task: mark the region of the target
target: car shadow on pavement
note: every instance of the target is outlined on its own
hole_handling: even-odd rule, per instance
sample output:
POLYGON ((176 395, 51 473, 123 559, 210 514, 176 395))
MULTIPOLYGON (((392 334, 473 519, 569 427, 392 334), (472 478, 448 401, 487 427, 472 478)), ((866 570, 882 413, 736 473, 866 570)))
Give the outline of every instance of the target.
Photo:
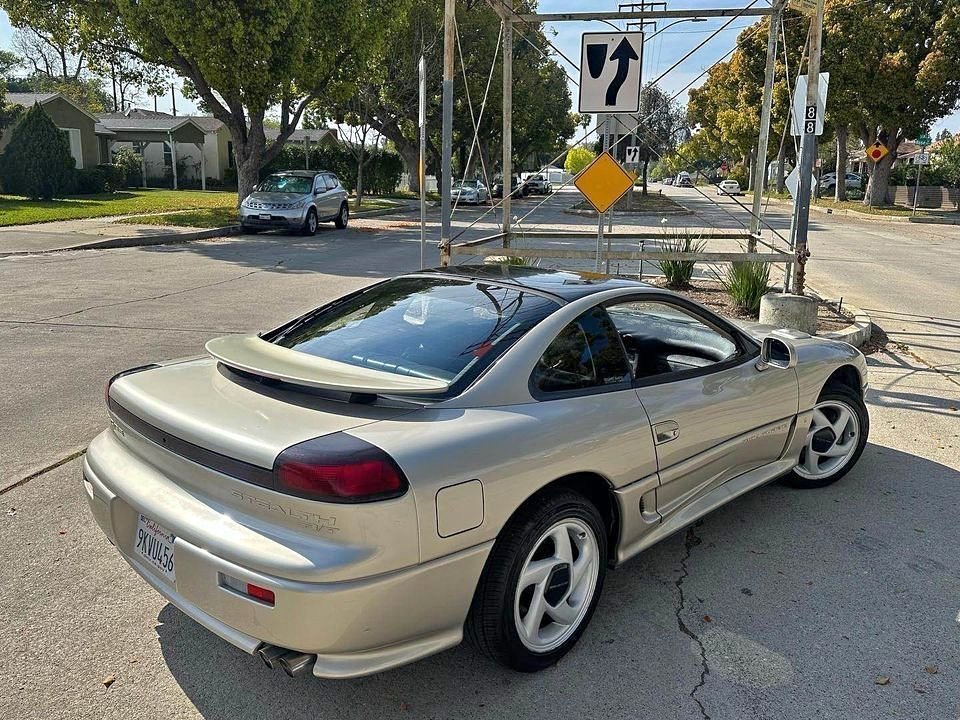
MULTIPOLYGON (((949 717, 955 711, 952 681, 960 672, 960 656, 955 639, 960 590, 960 555, 956 554, 955 515, 960 496, 960 472, 945 465, 871 443, 857 467, 836 485, 806 492, 775 483, 744 495, 610 573, 598 610, 578 646, 558 665, 536 675, 509 672, 487 660, 467 644, 403 668, 358 680, 330 681, 307 676, 292 679, 227 644, 167 604, 159 614, 157 631, 164 659, 177 682, 202 716, 210 720, 253 718, 375 718, 388 716, 442 718, 605 717, 703 718, 691 694, 717 717, 812 717, 828 696, 833 717, 949 717), (874 683, 880 675, 896 678, 889 688, 874 683), (923 666, 939 666, 939 675, 924 673, 923 666)), ((337 618, 319 616, 316 622, 337 623, 337 618)))

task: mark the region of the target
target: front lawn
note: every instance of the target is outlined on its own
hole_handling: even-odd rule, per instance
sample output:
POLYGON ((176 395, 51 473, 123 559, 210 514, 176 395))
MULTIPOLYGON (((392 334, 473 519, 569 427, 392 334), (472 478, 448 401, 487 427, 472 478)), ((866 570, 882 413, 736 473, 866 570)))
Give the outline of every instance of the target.
POLYGON ((238 202, 236 192, 182 190, 130 189, 112 194, 77 196, 51 201, 32 201, 18 196, 0 195, 0 226, 8 226, 110 216, 210 208, 234 208, 238 202))

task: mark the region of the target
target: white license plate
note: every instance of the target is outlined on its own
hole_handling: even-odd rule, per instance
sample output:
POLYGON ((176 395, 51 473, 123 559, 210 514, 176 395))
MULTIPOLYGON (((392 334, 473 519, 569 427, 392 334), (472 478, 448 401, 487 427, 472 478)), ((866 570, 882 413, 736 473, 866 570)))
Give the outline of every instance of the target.
POLYGON ((267 221, 271 220, 271 215, 262 213, 260 214, 259 215, 259 219, 267 221))
POLYGON ((175 536, 168 530, 158 523, 139 513, 136 532, 134 540, 134 549, 147 564, 158 571, 161 575, 172 582, 176 580, 174 562, 174 544, 175 536))

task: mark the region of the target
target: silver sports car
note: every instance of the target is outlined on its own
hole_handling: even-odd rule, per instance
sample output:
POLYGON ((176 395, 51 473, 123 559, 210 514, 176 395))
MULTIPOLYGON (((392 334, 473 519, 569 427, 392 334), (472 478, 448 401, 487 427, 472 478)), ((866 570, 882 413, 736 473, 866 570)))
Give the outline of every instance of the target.
POLYGON ((127 562, 164 597, 206 628, 273 667, 329 678, 356 677, 392 668, 457 645, 466 633, 482 652, 516 670, 535 671, 553 664, 577 642, 596 608, 607 571, 742 493, 780 477, 796 487, 820 487, 838 479, 856 463, 868 438, 865 360, 853 346, 780 330, 757 339, 692 301, 636 281, 510 266, 480 266, 419 272, 380 282, 315 309, 267 333, 210 340, 203 357, 159 363, 121 372, 107 385, 110 427, 92 441, 83 463, 83 483, 93 516, 127 562))

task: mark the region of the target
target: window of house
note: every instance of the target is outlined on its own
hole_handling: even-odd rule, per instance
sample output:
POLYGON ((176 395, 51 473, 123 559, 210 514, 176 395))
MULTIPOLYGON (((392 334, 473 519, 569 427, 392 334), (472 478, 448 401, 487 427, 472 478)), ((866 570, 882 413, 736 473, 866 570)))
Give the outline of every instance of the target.
POLYGON ((567 392, 619 385, 630 382, 631 378, 629 365, 615 328, 603 308, 594 307, 565 327, 548 347, 534 369, 532 380, 533 386, 544 393, 567 392))
POLYGON ((76 168, 81 169, 85 166, 83 164, 82 147, 81 134, 79 129, 71 128, 62 129, 67 135, 69 143, 71 156, 75 159, 76 168))
POLYGON ((168 142, 164 141, 163 144, 163 160, 165 167, 172 167, 173 163, 172 148, 168 142))

